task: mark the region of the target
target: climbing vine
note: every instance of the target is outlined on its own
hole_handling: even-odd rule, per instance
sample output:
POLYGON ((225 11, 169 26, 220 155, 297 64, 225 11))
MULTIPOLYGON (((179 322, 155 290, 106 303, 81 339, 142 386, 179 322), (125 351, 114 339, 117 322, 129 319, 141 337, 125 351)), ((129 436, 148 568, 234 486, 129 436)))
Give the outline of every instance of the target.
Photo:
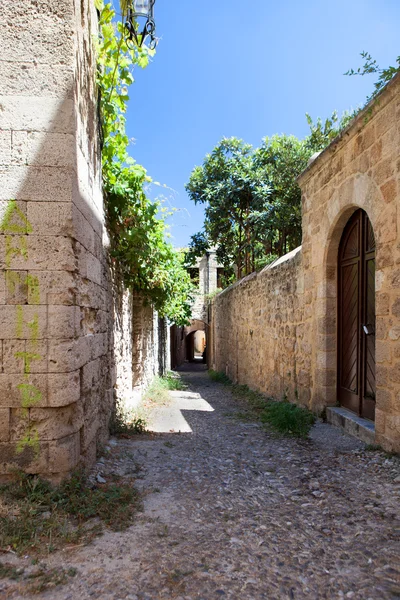
POLYGON ((129 99, 128 88, 134 82, 133 71, 135 67, 145 68, 155 52, 144 45, 129 47, 126 42, 123 23, 115 20, 115 11, 111 4, 104 4, 102 0, 96 0, 96 7, 100 13, 98 45, 98 73, 97 80, 100 96, 100 106, 103 137, 102 158, 103 187, 105 196, 107 223, 111 240, 111 257, 121 272, 126 286, 141 293, 161 315, 180 325, 186 324, 190 317, 192 289, 191 279, 183 265, 183 257, 165 240, 167 229, 165 220, 168 213, 156 202, 152 202, 146 195, 145 187, 151 180, 143 167, 135 162, 128 152, 129 140, 126 131, 126 112, 129 99))

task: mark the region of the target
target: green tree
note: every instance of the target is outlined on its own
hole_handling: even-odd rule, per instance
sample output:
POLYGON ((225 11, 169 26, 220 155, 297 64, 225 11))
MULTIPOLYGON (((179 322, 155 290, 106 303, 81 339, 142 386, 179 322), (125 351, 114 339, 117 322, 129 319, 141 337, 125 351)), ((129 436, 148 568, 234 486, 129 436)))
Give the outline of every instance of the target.
POLYGON ((218 246, 217 255, 227 269, 235 264, 238 277, 260 268, 275 258, 293 249, 301 243, 301 192, 295 178, 305 169, 308 160, 313 151, 306 142, 285 134, 264 139, 261 147, 255 150, 249 145, 235 138, 223 139, 205 159, 202 166, 194 169, 186 188, 193 202, 206 204, 204 232, 193 235, 188 256, 200 255, 208 245, 214 244, 218 246))
POLYGON ((264 138, 261 147, 255 151, 255 159, 259 172, 271 191, 263 214, 259 215, 255 224, 257 239, 264 245, 264 256, 281 256, 301 244, 301 191, 297 183, 296 178, 305 168, 312 152, 306 141, 300 140, 294 136, 282 134, 264 138))
POLYGON ((204 234, 193 235, 191 247, 192 253, 203 251, 206 239, 208 245, 217 245, 217 257, 227 269, 235 264, 238 278, 254 270, 255 258, 253 250, 256 240, 254 232, 257 218, 265 209, 270 192, 259 171, 255 158, 252 146, 239 139, 233 137, 223 139, 205 159, 202 166, 195 167, 186 186, 189 197, 196 203, 205 204, 205 213, 204 234))

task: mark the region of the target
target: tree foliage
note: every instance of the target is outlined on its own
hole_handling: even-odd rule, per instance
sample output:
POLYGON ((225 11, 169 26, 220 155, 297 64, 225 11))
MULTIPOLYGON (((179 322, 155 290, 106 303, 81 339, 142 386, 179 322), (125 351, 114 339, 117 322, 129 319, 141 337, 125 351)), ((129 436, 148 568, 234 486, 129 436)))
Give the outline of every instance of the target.
POLYGON ((301 244, 301 193, 295 178, 306 166, 312 150, 304 143, 293 136, 277 135, 270 138, 265 138, 260 148, 256 149, 235 138, 224 138, 205 159, 202 166, 195 167, 186 188, 190 198, 196 203, 205 204, 205 216, 204 231, 192 236, 189 252, 189 256, 201 255, 207 246, 216 245, 218 258, 227 270, 235 264, 238 278, 261 267, 274 258, 301 244))
POLYGON ((103 4, 102 0, 96 0, 96 6, 100 13, 98 48, 98 86, 101 98, 100 102, 103 137, 102 160, 103 186, 106 202, 106 214, 111 243, 111 256, 121 272, 126 286, 138 292, 154 306, 161 316, 166 316, 178 324, 185 324, 190 317, 190 306, 193 288, 188 274, 183 265, 183 258, 166 240, 165 212, 158 203, 151 202, 145 193, 145 186, 150 180, 144 168, 136 163, 128 154, 129 140, 126 131, 126 112, 129 99, 128 88, 134 80, 132 71, 134 67, 145 68, 154 52, 145 46, 127 46, 123 22, 115 22, 115 12, 111 4, 103 4))
POLYGON ((344 74, 350 76, 363 76, 376 73, 380 75, 374 85, 374 92, 367 98, 367 102, 374 98, 395 75, 400 72, 400 56, 397 57, 395 61, 396 65, 381 69, 376 61, 368 52, 364 51, 359 54, 365 61, 363 66, 356 69, 350 69, 344 74))
POLYGON ((319 116, 315 122, 307 112, 306 117, 310 130, 310 134, 305 140, 307 148, 314 152, 321 151, 333 141, 347 126, 357 114, 358 110, 352 111, 345 111, 339 119, 337 111, 333 111, 332 115, 323 121, 319 116))
POLYGON ((217 245, 217 257, 227 269, 235 264, 238 277, 253 270, 255 259, 253 251, 256 240, 255 232, 258 218, 265 210, 270 192, 268 185, 264 182, 258 167, 252 147, 241 140, 233 137, 223 139, 205 159, 202 166, 195 167, 186 186, 189 197, 196 203, 205 204, 205 215, 204 234, 198 234, 192 238, 191 249, 200 253, 206 245, 217 245))

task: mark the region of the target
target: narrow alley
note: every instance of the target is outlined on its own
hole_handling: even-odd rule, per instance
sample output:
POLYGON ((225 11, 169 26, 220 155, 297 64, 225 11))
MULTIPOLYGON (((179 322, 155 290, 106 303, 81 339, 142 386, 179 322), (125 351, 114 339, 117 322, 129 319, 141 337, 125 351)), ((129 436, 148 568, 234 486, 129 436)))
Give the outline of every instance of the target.
MULTIPOLYGON (((143 494, 143 510, 132 527, 121 533, 108 532, 90 545, 49 556, 48 566, 76 567, 77 575, 66 584, 38 597, 64 600, 97 598, 140 600, 171 599, 315 599, 319 598, 391 599, 400 597, 399 564, 399 460, 379 452, 366 450, 364 444, 323 423, 316 424, 309 440, 300 441, 275 435, 245 417, 245 402, 233 396, 229 388, 211 381, 204 365, 198 364, 181 373, 190 390, 179 393, 184 400, 183 418, 189 426, 186 433, 145 434, 131 439, 112 439, 104 463, 97 464, 103 474, 135 475, 135 484, 143 494)), ((4 597, 17 598, 22 592, 16 583, 3 584, 4 597)))

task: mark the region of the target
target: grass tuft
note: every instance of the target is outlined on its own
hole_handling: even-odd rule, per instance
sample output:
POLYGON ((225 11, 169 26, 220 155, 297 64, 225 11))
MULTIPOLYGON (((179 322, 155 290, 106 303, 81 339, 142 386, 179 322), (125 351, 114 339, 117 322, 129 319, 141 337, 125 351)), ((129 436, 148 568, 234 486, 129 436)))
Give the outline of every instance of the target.
POLYGON ((316 420, 315 415, 305 408, 298 406, 287 401, 270 401, 265 407, 261 414, 261 421, 270 425, 277 431, 281 433, 303 438, 307 437, 312 426, 316 420))
POLYGON ((151 384, 145 392, 143 399, 145 406, 150 407, 155 404, 158 405, 165 405, 169 403, 169 398, 168 391, 184 390, 187 386, 182 381, 180 377, 177 373, 168 372, 165 376, 160 377, 160 376, 155 377, 151 384))
POLYGON ((228 376, 221 372, 215 371, 211 369, 207 371, 209 376, 214 382, 221 383, 225 385, 232 385, 232 383, 228 376))
POLYGON ((33 594, 38 594, 66 583, 70 577, 74 577, 77 573, 76 569, 72 567, 66 569, 59 567, 48 569, 45 565, 27 573, 24 568, 18 569, 13 566, 8 564, 4 564, 0 562, 0 579, 9 579, 20 582, 24 585, 26 593, 33 594))
POLYGON ((134 513, 139 504, 138 493, 131 485, 110 483, 100 486, 90 484, 82 471, 75 471, 68 480, 55 488, 39 477, 19 473, 15 481, 0 486, 0 497, 3 509, 0 515, 0 550, 11 549, 19 554, 30 552, 38 556, 50 553, 66 544, 87 543, 107 526, 116 531, 125 529, 132 523, 134 513))
POLYGON ((212 380, 223 384, 230 387, 233 394, 239 398, 246 400, 250 407, 250 410, 234 413, 234 418, 247 421, 254 420, 269 424, 274 429, 280 433, 303 438, 307 437, 311 427, 316 422, 316 417, 307 409, 291 403, 286 398, 282 401, 276 401, 272 398, 268 398, 261 393, 250 389, 247 385, 233 384, 227 376, 223 373, 210 370, 207 372, 212 380))

